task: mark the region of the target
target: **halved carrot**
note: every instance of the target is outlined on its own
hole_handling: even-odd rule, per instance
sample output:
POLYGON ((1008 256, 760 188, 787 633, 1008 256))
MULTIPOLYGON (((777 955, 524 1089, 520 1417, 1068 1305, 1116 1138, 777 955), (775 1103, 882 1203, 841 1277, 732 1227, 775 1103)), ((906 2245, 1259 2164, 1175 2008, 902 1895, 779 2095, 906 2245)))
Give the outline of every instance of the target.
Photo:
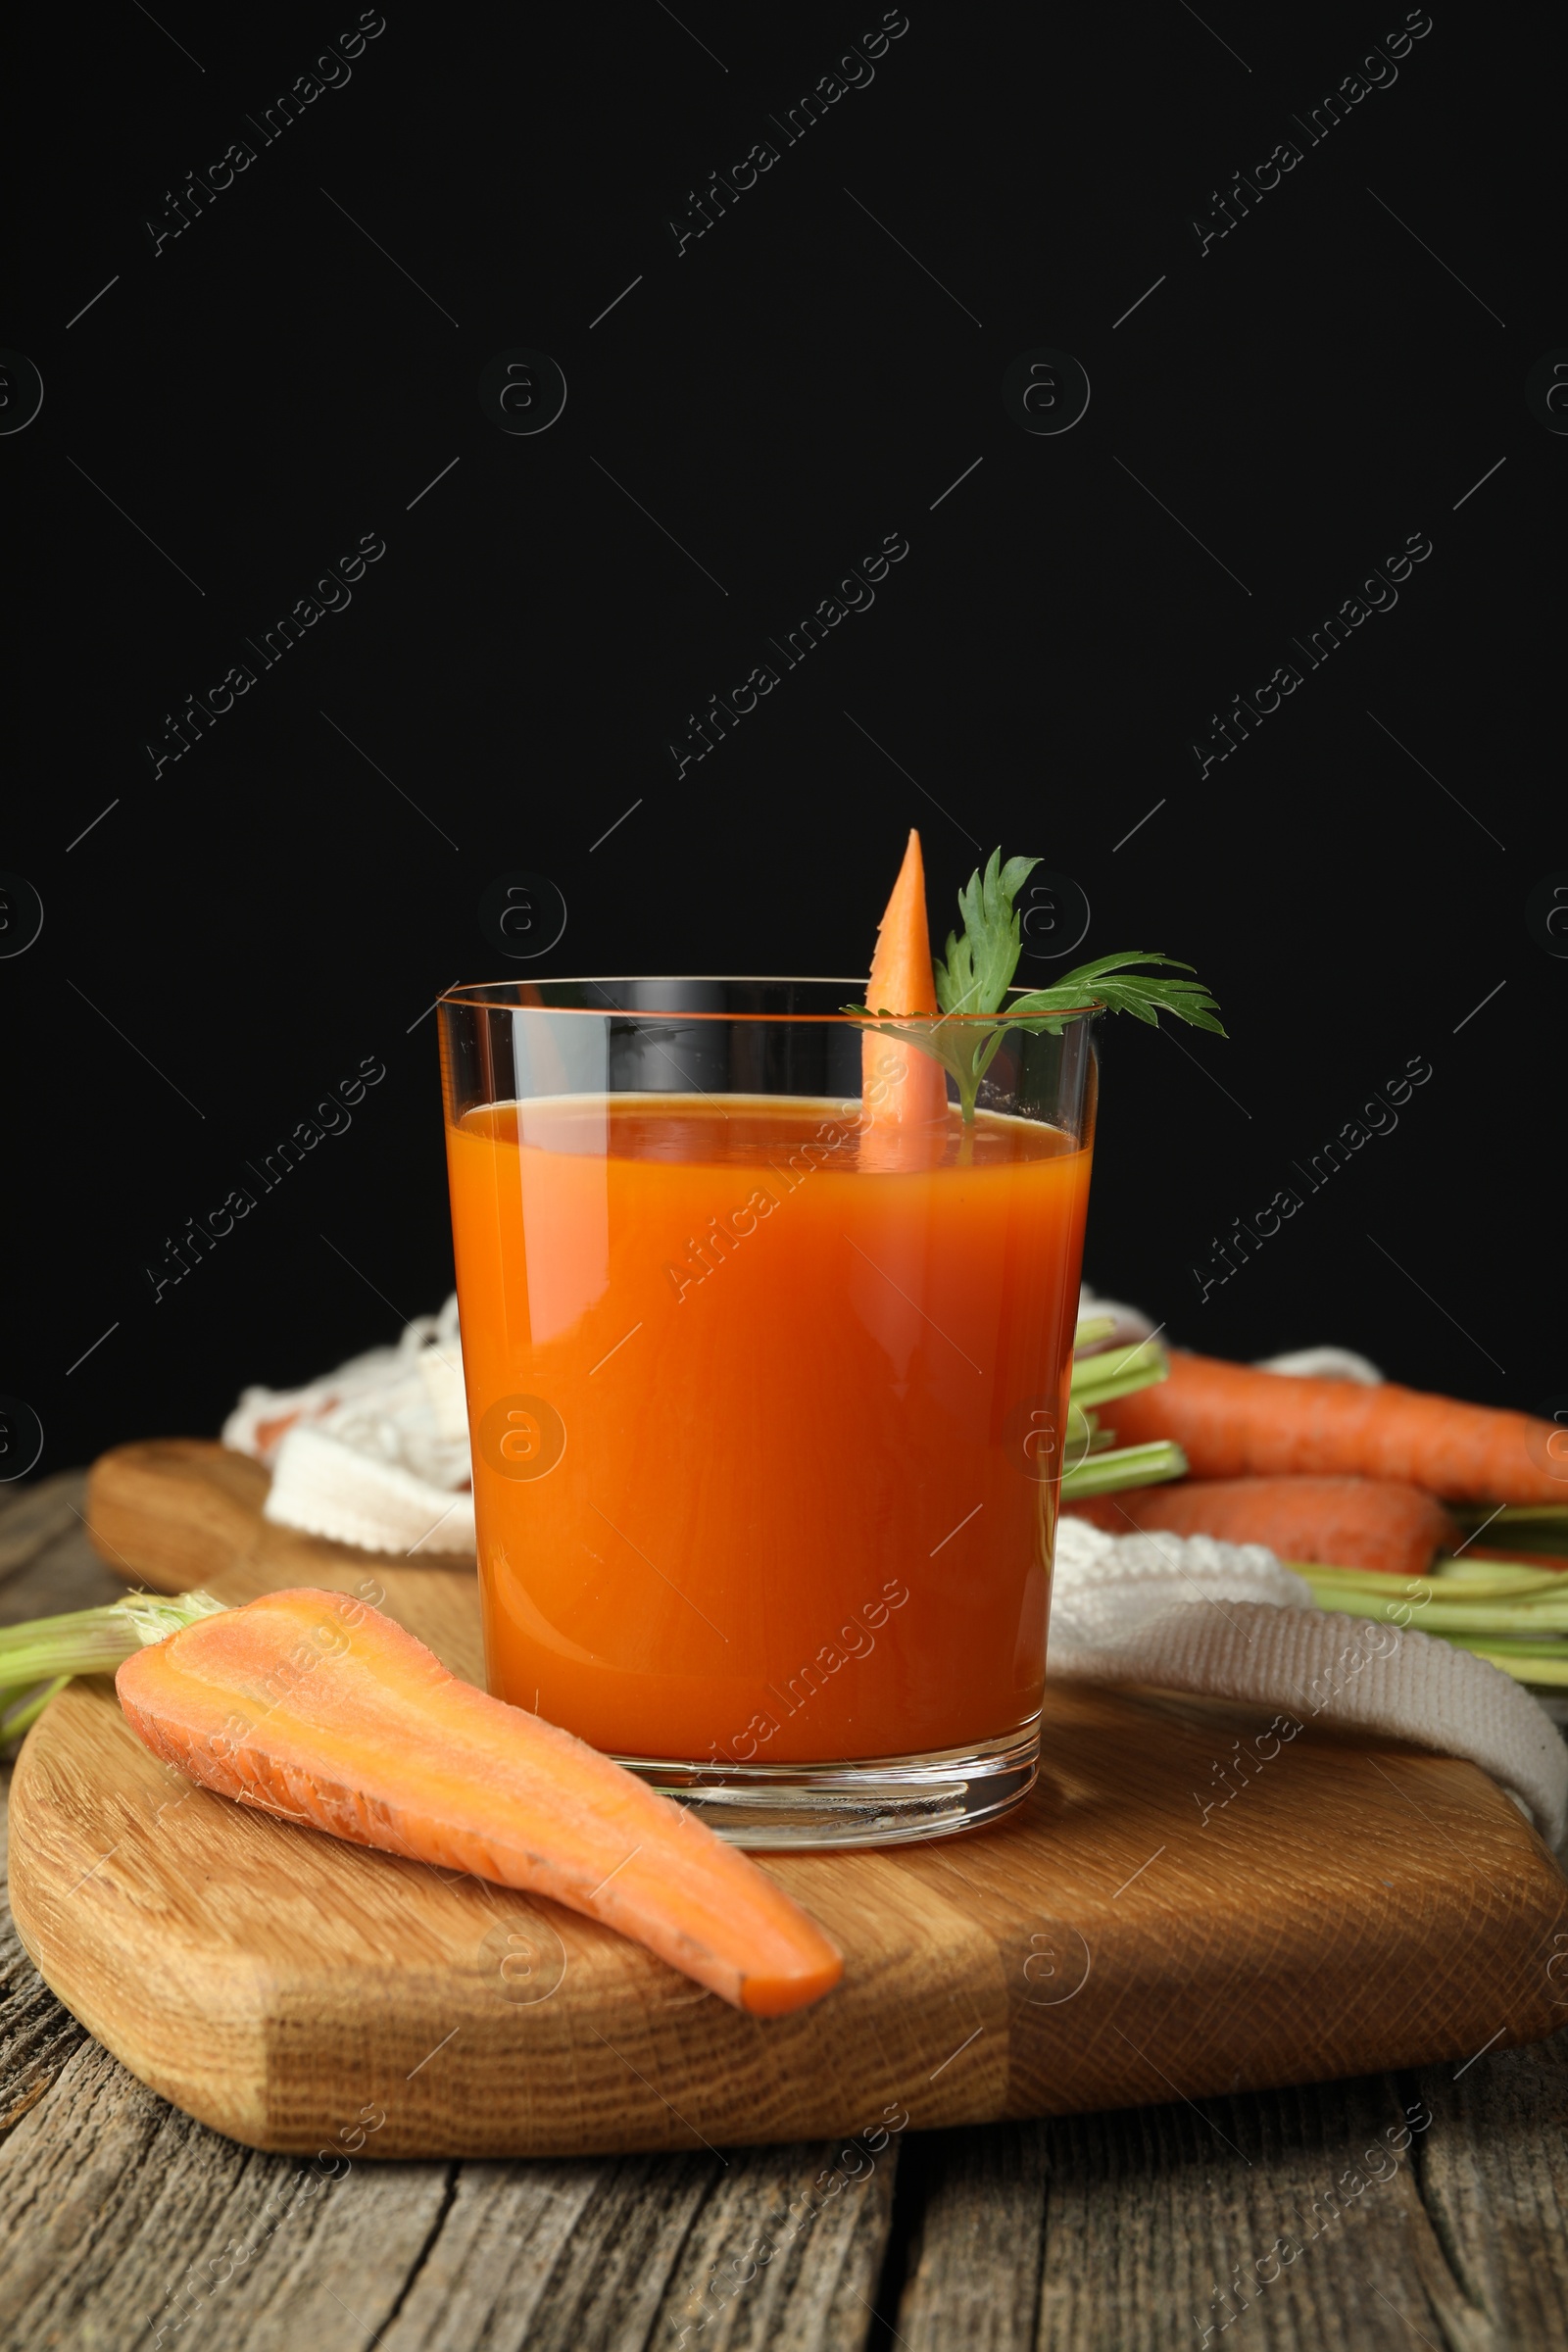
POLYGON ((1167 1381, 1099 1408, 1125 1445, 1168 1437, 1181 1446, 1199 1479, 1293 1473, 1359 1475, 1408 1483, 1450 1501, 1512 1503, 1568 1501, 1568 1442, 1562 1429, 1521 1413, 1488 1408, 1396 1386, 1283 1375, 1172 1349, 1167 1381))
MULTIPOLYGON (((917 1047, 889 1036, 868 1032, 862 1040, 862 1102, 867 1138, 888 1138, 896 1150, 881 1155, 888 1165, 923 1164, 922 1147, 936 1132, 945 1140, 948 1117, 947 1079, 942 1065, 917 1047)), ((935 1014, 938 1008, 929 937, 922 857, 918 832, 911 828, 901 869, 879 926, 866 999, 869 1010, 897 1015, 935 1014)), ((865 1165, 868 1154, 862 1140, 861 1158, 865 1165)))
POLYGON ((212 1790, 354 1842, 546 1895, 615 1928, 743 2011, 779 2016, 819 1998, 841 1979, 843 1960, 819 1930, 756 1864, 671 1801, 573 1737, 453 1677, 431 1652, 383 1614, 338 1594, 296 1589, 205 1619, 125 1660, 115 1678, 122 1710, 135 1733, 159 1756, 212 1790))
POLYGON ((1461 1540, 1457 1522, 1433 1495, 1404 1483, 1356 1477, 1297 1475, 1271 1478, 1197 1479, 1063 1503, 1063 1508, 1115 1535, 1151 1530, 1185 1536, 1202 1534, 1233 1544, 1264 1544, 1282 1559, 1372 1569, 1407 1577, 1426 1574, 1438 1549, 1449 1549, 1461 1540))

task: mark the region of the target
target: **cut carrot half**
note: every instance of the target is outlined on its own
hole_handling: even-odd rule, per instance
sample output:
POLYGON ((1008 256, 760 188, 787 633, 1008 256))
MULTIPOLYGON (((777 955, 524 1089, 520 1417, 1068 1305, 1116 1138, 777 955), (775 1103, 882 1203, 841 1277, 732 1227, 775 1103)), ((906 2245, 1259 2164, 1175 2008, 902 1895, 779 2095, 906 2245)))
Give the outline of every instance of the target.
MULTIPOLYGON (((934 1151, 945 1146, 948 1115, 947 1077, 942 1065, 916 1046, 886 1035, 868 1032, 862 1040, 862 1164, 883 1168, 929 1165, 934 1151)), ((869 1010, 897 1015, 935 1014, 938 1008, 929 940, 922 857, 918 832, 911 828, 902 867, 880 923, 866 998, 869 1010)))
POLYGON ((425 1646, 384 1615, 343 1595, 301 1589, 274 1593, 196 1623, 125 1660, 115 1679, 129 1726, 155 1754, 215 1792, 341 1838, 549 1897, 619 1931, 738 2008, 759 2016, 780 2016, 820 1998, 840 1981, 843 1959, 821 1932, 759 1867, 676 1804, 572 1736, 454 1677, 425 1646))

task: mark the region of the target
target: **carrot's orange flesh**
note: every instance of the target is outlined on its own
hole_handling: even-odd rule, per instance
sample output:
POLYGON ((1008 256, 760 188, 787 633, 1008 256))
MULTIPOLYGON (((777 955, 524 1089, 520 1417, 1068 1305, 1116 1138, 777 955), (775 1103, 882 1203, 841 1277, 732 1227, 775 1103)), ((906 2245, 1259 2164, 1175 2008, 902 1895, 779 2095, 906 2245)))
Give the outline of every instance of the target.
POLYGON ((1202 1534, 1230 1543, 1266 1544, 1282 1559, 1372 1569, 1407 1577, 1426 1574, 1438 1549, 1453 1547, 1460 1540, 1459 1527, 1446 1508, 1429 1494, 1407 1484, 1351 1476, 1297 1476, 1196 1479, 1067 1503, 1064 1508, 1118 1536, 1145 1530, 1188 1536, 1202 1534))
MULTIPOLYGON (((937 1013, 938 1007, 929 939, 923 865, 918 832, 911 828, 900 874, 880 922, 866 998, 869 1010, 901 1015, 937 1013)), ((918 1048, 890 1037, 868 1033, 862 1041, 862 1086, 864 1117, 869 1135, 906 1146, 900 1164, 921 1135, 945 1134, 948 1120, 947 1077, 940 1063, 918 1048)))
POLYGON ((461 1681, 390 1618, 341 1595, 304 1589, 274 1593, 192 1626, 124 1661, 116 1678, 124 1716, 152 1751, 212 1790, 343 1838, 553 1898, 618 1930, 737 2007, 759 2016, 781 2015, 821 1997, 841 1979, 842 1959, 818 1929, 757 1865, 673 1803, 575 1738, 461 1681))
POLYGON ((1167 1381, 1098 1408, 1125 1444, 1171 1437, 1181 1446, 1197 1478, 1272 1476, 1284 1473, 1346 1474, 1403 1482, 1451 1501, 1505 1503, 1568 1502, 1568 1432, 1518 1412, 1483 1407, 1400 1387, 1283 1375, 1174 1350, 1167 1381))
POLYGON ((923 861, 918 831, 911 828, 900 872, 879 925, 869 983, 868 1005, 872 1011, 884 1010, 898 1014, 933 1013, 938 1009, 929 941, 923 861))

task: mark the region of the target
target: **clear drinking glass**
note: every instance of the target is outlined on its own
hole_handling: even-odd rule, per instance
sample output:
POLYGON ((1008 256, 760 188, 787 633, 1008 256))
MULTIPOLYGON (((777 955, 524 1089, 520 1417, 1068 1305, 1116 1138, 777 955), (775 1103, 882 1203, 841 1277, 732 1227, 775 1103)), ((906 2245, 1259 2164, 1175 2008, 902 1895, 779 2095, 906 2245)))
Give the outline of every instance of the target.
POLYGON ((882 1843, 945 1834, 996 1818, 1022 1799, 1035 1777, 1054 1538, 1097 1088, 1092 1007, 1065 1017, 1059 1036, 1006 1033, 966 1126, 956 1103, 901 1127, 898 1086, 930 1102, 929 1019, 874 1036, 841 1009, 864 994, 857 980, 637 979, 454 988, 439 1006, 447 1137, 489 1689, 576 1733, 698 1810, 720 1834, 753 1847, 882 1843))

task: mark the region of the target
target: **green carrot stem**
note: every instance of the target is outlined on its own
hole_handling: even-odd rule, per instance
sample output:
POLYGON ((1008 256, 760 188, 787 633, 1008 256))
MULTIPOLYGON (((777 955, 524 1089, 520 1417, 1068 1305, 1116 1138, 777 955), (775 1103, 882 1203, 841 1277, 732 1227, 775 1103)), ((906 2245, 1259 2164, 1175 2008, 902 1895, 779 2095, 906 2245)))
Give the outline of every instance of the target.
POLYGON ((1450 1636, 1450 1642, 1480 1656, 1520 1682, 1547 1686, 1568 1686, 1568 1654, 1530 1657, 1502 1647, 1450 1636))
POLYGON ((1506 1561, 1476 1561, 1465 1558, 1440 1557, 1431 1573, 1446 1591, 1501 1591, 1547 1590, 1568 1591, 1568 1579, 1562 1569, 1543 1569, 1531 1563, 1506 1561))
POLYGON ((1433 1589, 1423 1580, 1387 1579, 1391 1590, 1382 1594, 1347 1581, 1341 1574, 1291 1561, 1285 1564, 1306 1579, 1323 1607, 1381 1621, 1407 1624, 1418 1630, 1484 1637, 1489 1634, 1568 1632, 1568 1596, 1501 1601, 1491 1595, 1470 1599, 1435 1597, 1422 1602, 1421 1592, 1433 1589), (1409 1584, 1418 1584, 1421 1590, 1412 1593, 1409 1584))
POLYGON ((137 1649, 156 1642, 199 1619, 221 1611, 226 1604, 198 1590, 176 1596, 135 1594, 106 1606, 41 1619, 0 1629, 0 1691, 12 1696, 43 1683, 79 1674, 111 1672, 137 1649))
POLYGON ((1523 1569, 1497 1562, 1498 1576, 1492 1578, 1463 1573, 1405 1578, 1383 1571, 1347 1569, 1341 1565, 1288 1562, 1289 1566, 1313 1581, 1376 1598, 1393 1596, 1409 1601, 1432 1599, 1483 1603, 1498 1600, 1514 1600, 1527 1596, 1568 1603, 1568 1582, 1559 1572, 1523 1569))
POLYGON ((1150 1340, 1124 1349, 1112 1349, 1093 1356, 1074 1359, 1070 1394, 1086 1409, 1137 1392, 1168 1377, 1169 1357, 1156 1341, 1150 1340))
POLYGON ((1081 1349, 1110 1337, 1115 1328, 1115 1318, 1108 1315, 1083 1318, 1075 1328, 1074 1343, 1075 1349, 1081 1349))
MULTIPOLYGON (((1561 1570, 1539 1568, 1524 1562, 1479 1561, 1443 1555, 1429 1576, 1393 1579, 1406 1594, 1431 1592, 1435 1596, 1446 1598, 1494 1595, 1503 1596, 1526 1592, 1568 1594, 1568 1579, 1561 1570)), ((1327 1580, 1331 1579, 1375 1594, 1388 1592, 1391 1582, 1390 1572, 1348 1567, 1341 1563, 1302 1563, 1298 1572, 1327 1580)))
POLYGON ((1066 1502, 1186 1476, 1188 1465, 1186 1456, 1174 1442, 1161 1440, 1105 1453, 1093 1454, 1061 1475, 1061 1497, 1066 1502))
POLYGON ((1448 1638, 1468 1647, 1479 1643, 1491 1650, 1526 1658, 1554 1657, 1568 1658, 1568 1640, 1559 1635, 1526 1637, 1482 1635, 1451 1636, 1448 1638))

